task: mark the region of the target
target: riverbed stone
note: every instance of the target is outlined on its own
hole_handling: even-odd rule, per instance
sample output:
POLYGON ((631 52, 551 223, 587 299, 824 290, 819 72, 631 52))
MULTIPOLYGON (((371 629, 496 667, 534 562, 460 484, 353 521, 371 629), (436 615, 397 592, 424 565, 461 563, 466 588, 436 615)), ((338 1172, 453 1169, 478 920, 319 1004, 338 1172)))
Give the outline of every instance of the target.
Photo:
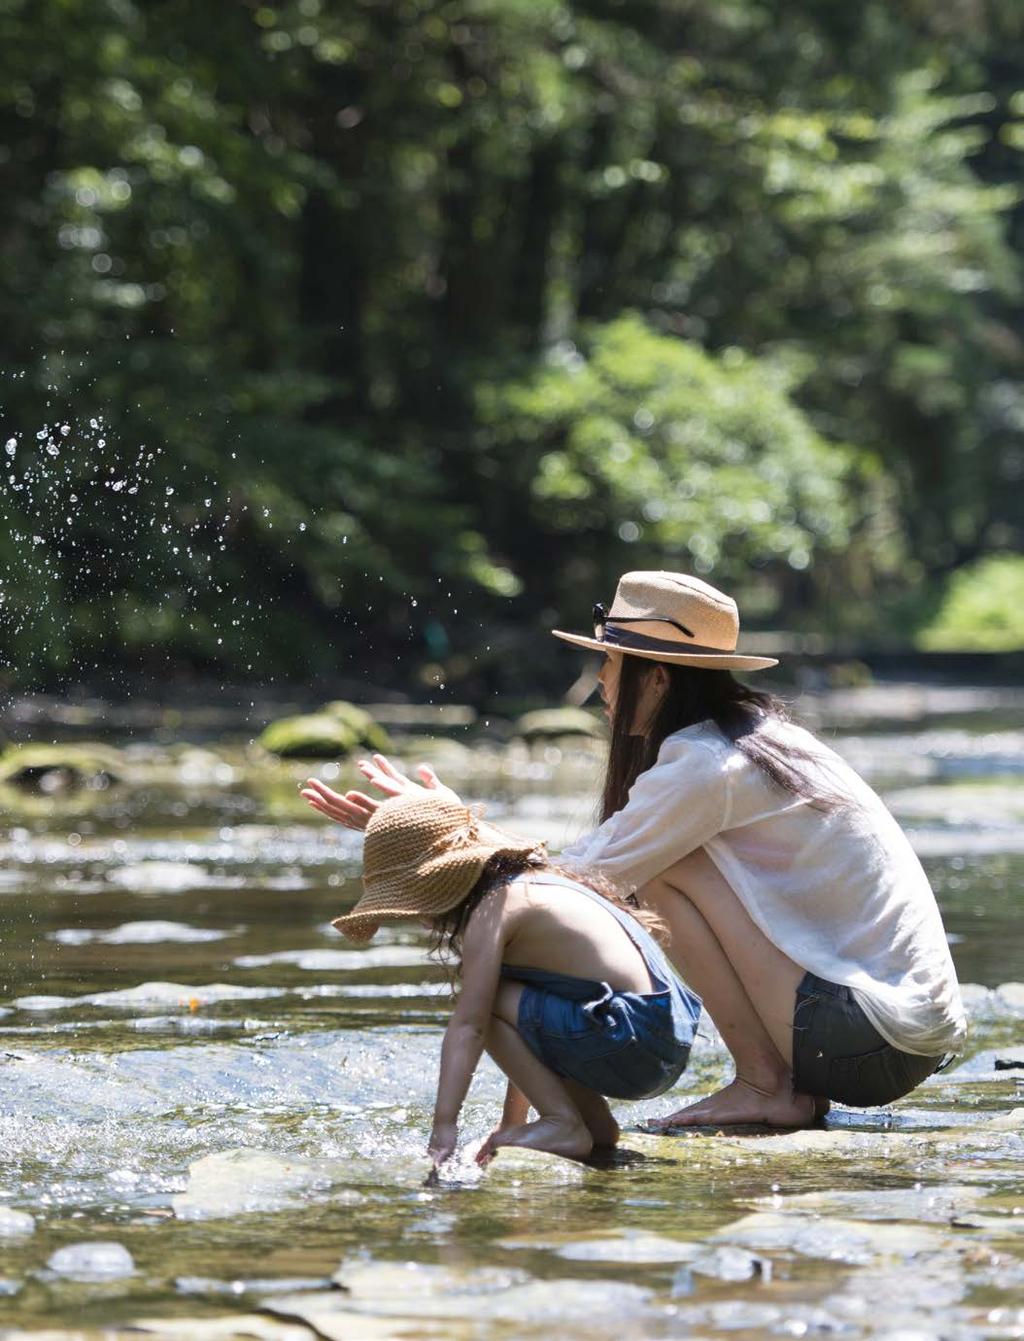
POLYGON ((380 753, 389 753, 393 748, 393 743, 388 733, 365 708, 344 700, 335 700, 326 704, 320 711, 344 724, 354 735, 356 745, 361 748, 380 753))
POLYGON ((775 1251, 856 1266, 866 1266, 882 1256, 904 1257, 943 1247, 948 1241, 940 1232, 926 1225, 863 1223, 838 1217, 769 1212, 755 1212, 725 1227, 712 1236, 712 1241, 729 1243, 762 1252, 775 1251))
POLYGON ((124 1278, 135 1274, 135 1264, 129 1251, 121 1244, 109 1241, 73 1243, 57 1250, 47 1259, 47 1268, 58 1276, 81 1282, 100 1282, 124 1278))
POLYGON ((528 741, 536 741, 576 736, 592 739, 603 739, 607 732, 599 717, 583 708, 567 707, 542 709, 524 714, 518 718, 515 724, 517 735, 528 741))
POLYGON ((190 1165, 188 1186, 185 1191, 174 1196, 171 1203, 176 1218, 188 1220, 218 1218, 246 1213, 278 1211, 300 1203, 312 1192, 323 1191, 352 1169, 346 1162, 280 1156, 267 1151, 242 1148, 218 1152, 206 1156, 190 1165))
MULTIPOLYGON (((315 1341, 317 1334, 305 1325, 284 1321, 259 1313, 245 1313, 212 1318, 146 1318, 132 1321, 131 1334, 142 1334, 156 1341, 315 1341)), ((72 1341, 72 1334, 65 1334, 60 1341, 72 1341)), ((104 1337, 111 1337, 116 1334, 104 1331, 104 1337)))
POLYGON ((326 712, 282 718, 272 723, 257 738, 257 744, 268 753, 284 758, 307 759, 333 759, 346 757, 360 747, 359 735, 343 720, 326 712))
POLYGON ((700 1252, 699 1245, 643 1231, 626 1228, 587 1235, 530 1235, 514 1236, 500 1241, 500 1246, 507 1249, 547 1250, 568 1261, 632 1264, 651 1264, 688 1262, 700 1252))
POLYGON ((9 785, 27 792, 54 795, 83 788, 102 790, 120 781, 125 768, 124 762, 117 751, 103 744, 69 743, 54 744, 40 743, 28 743, 9 747, 0 757, 0 785, 9 785))
POLYGON ((1007 982, 999 985, 994 992, 994 1003, 1000 1012, 1016 1016, 1024 1014, 1024 982, 1007 982))
POLYGON ((760 1198, 754 1203, 776 1211, 835 1216, 867 1221, 910 1221, 929 1224, 948 1225, 976 1210, 988 1196, 987 1189, 977 1186, 948 1184, 927 1186, 915 1185, 902 1188, 870 1188, 838 1189, 760 1198))
POLYGON ((1000 1114, 986 1122, 985 1126, 992 1130, 1019 1131, 1024 1130, 1024 1107, 1017 1107, 1005 1113, 1000 1114))
POLYGON ((728 1282, 741 1282, 756 1278, 770 1280, 772 1272, 771 1264, 769 1260, 744 1248, 727 1243, 707 1247, 692 1259, 689 1269, 696 1274, 728 1282))
POLYGON ((7 1207, 0 1207, 0 1239, 30 1236, 35 1230, 35 1218, 26 1212, 7 1207))
POLYGON ((349 1339, 364 1336, 416 1336, 477 1337, 482 1320, 515 1327, 523 1332, 549 1327, 560 1336, 574 1335, 598 1316, 613 1321, 630 1321, 650 1315, 650 1290, 628 1283, 598 1279, 533 1279, 523 1271, 498 1268, 459 1269, 413 1262, 397 1263, 362 1261, 343 1263, 333 1277, 343 1290, 332 1294, 300 1295, 266 1302, 272 1312, 305 1320, 324 1336, 349 1339), (366 1317, 392 1323, 393 1331, 365 1331, 363 1324, 366 1317), (394 1323, 423 1327, 421 1332, 394 1329, 394 1323), (432 1324, 444 1324, 441 1331, 430 1330, 432 1324))

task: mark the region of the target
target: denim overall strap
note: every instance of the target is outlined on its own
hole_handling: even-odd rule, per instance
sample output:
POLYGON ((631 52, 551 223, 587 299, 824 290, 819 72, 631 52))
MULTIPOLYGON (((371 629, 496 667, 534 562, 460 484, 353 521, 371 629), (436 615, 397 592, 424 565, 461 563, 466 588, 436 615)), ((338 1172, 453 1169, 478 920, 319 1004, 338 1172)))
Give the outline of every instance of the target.
POLYGON ((670 989, 675 984, 675 978, 662 950, 642 925, 626 911, 586 886, 561 876, 546 872, 541 875, 530 876, 530 883, 559 885, 583 894, 613 915, 630 938, 643 958, 656 990, 670 989))

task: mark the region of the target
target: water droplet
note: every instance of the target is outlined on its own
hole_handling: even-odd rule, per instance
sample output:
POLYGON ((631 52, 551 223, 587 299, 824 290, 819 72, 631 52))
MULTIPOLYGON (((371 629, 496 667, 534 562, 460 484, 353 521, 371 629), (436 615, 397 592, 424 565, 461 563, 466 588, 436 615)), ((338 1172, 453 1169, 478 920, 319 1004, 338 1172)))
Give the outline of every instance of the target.
POLYGON ((16 438, 12 438, 8 439, 5 445, 5 449, 8 457, 12 459, 15 457, 17 446, 16 438))

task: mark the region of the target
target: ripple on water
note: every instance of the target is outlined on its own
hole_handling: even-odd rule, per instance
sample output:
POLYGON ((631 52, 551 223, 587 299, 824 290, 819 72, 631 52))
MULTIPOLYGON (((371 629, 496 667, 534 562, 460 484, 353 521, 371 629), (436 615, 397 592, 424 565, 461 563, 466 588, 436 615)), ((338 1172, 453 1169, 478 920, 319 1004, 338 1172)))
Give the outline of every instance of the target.
POLYGON ((244 968, 264 967, 276 964, 292 964, 306 971, 351 970, 421 966, 428 962, 426 952, 414 946, 375 946, 360 950, 329 949, 287 950, 258 955, 246 955, 235 958, 232 962, 235 967, 244 968))
POLYGON ((167 942, 182 943, 195 943, 216 941, 240 934, 246 929, 241 925, 229 930, 195 927, 180 923, 154 919, 145 921, 128 922, 114 928, 106 929, 65 928, 47 934, 47 939, 66 945, 81 945, 95 942, 106 944, 150 944, 167 942))
POLYGON ((288 989, 271 987, 247 987, 224 983, 200 985, 160 982, 147 982, 132 988, 69 997, 40 995, 17 998, 13 1003, 18 1009, 30 1011, 47 1011, 92 1006, 113 1007, 131 1009, 150 1007, 160 1009, 175 1008, 189 1010, 224 1001, 280 997, 288 994, 288 989))

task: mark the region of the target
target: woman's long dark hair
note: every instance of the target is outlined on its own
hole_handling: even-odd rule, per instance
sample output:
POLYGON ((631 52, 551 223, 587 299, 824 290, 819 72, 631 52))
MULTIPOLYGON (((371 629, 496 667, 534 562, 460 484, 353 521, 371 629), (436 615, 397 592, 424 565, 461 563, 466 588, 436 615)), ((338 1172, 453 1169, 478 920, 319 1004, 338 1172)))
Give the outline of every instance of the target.
POLYGON ((622 809, 635 779, 654 764, 664 739, 673 732, 709 720, 782 791, 801 798, 818 810, 829 812, 851 803, 838 784, 833 789, 821 778, 821 760, 810 751, 791 744, 783 745, 770 733, 773 722, 790 720, 784 704, 776 696, 744 686, 729 671, 701 668, 623 655, 612 719, 612 733, 601 806, 601 821, 622 809), (669 676, 666 691, 643 735, 631 735, 644 682, 658 664, 669 676))
POLYGON ((461 902, 449 911, 433 919, 429 953, 446 964, 457 962, 461 953, 462 939, 472 914, 487 895, 521 875, 550 873, 560 875, 592 890, 629 913, 660 943, 665 940, 665 928, 660 918, 649 909, 641 906, 633 898, 625 896, 610 880, 597 872, 563 868, 549 860, 539 847, 535 853, 514 856, 500 855, 491 858, 474 885, 461 902))

